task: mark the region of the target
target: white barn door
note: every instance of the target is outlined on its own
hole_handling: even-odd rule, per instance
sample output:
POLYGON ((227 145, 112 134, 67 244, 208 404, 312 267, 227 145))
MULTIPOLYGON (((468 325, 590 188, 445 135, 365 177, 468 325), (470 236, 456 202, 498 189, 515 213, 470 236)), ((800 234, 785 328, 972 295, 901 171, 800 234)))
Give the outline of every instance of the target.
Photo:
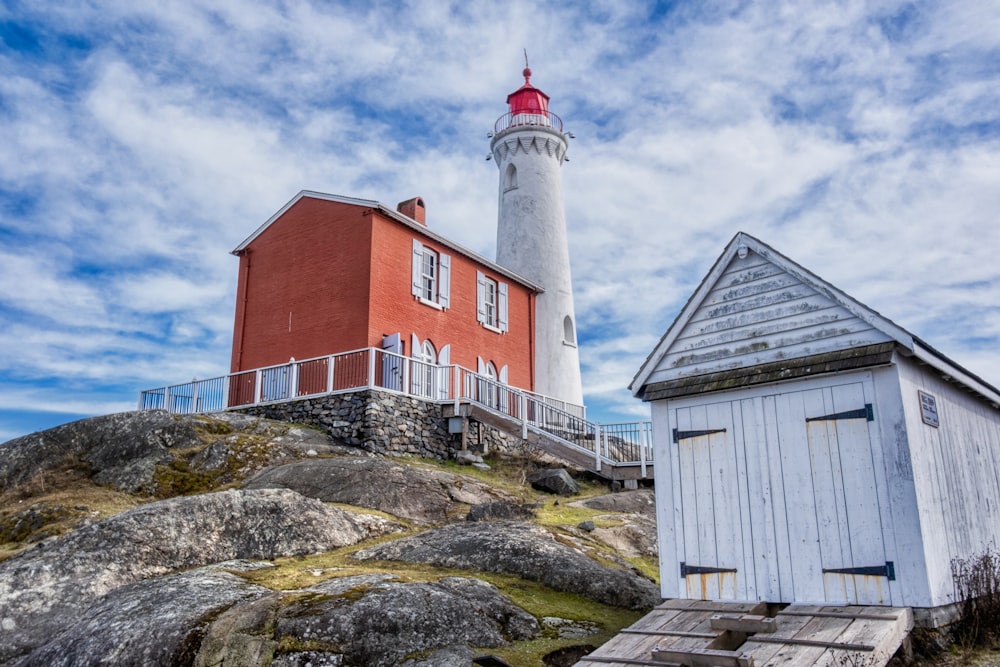
POLYGON ((744 559, 741 528, 740 467, 732 442, 733 432, 732 405, 727 402, 683 408, 676 411, 672 436, 677 456, 679 478, 677 487, 682 525, 683 543, 680 577, 689 599, 744 599, 744 559))
POLYGON ((689 598, 878 604, 891 604, 888 582, 894 578, 892 563, 886 561, 878 482, 883 478, 873 453, 877 447, 871 384, 868 380, 834 385, 813 381, 801 389, 777 393, 774 387, 743 391, 738 399, 706 403, 704 397, 678 400, 670 412, 674 482, 672 492, 682 595, 689 598))
POLYGON ((784 494, 796 496, 795 502, 787 503, 790 543, 795 544, 798 537, 799 548, 791 554, 793 571, 808 566, 806 591, 796 584, 796 597, 852 604, 888 604, 890 599, 888 582, 895 578, 892 564, 887 562, 877 482, 879 476, 873 453, 875 430, 870 428, 875 417, 870 393, 862 383, 851 383, 777 396, 778 420, 784 423, 781 447, 795 467, 809 474, 786 474, 784 494), (801 481, 811 487, 812 502, 804 495, 807 485, 798 486, 801 481), (800 555, 807 559, 799 568, 793 561, 800 555), (815 575, 817 566, 822 576, 818 581, 815 575), (816 528, 803 530, 810 522, 816 528), (793 526, 800 527, 797 534, 792 531, 793 526))

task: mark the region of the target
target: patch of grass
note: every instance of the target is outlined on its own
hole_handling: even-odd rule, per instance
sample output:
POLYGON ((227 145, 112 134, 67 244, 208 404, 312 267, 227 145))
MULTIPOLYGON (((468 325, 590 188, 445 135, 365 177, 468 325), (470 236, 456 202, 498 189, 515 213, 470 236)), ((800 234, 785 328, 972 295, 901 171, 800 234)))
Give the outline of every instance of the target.
POLYGON ((169 463, 158 465, 154 474, 154 495, 160 499, 218 491, 233 487, 255 472, 267 466, 270 462, 276 451, 269 438, 259 435, 243 433, 232 434, 223 441, 210 431, 200 433, 203 443, 199 446, 171 451, 174 457, 169 463), (210 446, 224 441, 227 449, 225 462, 217 468, 200 470, 191 467, 192 460, 210 446))
POLYGON ((75 474, 49 477, 50 482, 58 478, 58 483, 46 484, 46 490, 28 498, 18 498, 21 492, 17 489, 12 489, 0 494, 0 561, 29 547, 38 540, 66 533, 78 527, 84 521, 94 522, 142 504, 145 499, 94 484, 90 480, 75 474))
MULTIPOLYGON (((344 503, 332 502, 326 502, 325 505, 355 514, 370 515, 382 518, 402 525, 408 528, 412 528, 414 524, 405 518, 373 508, 361 507, 344 503)), ((404 533, 394 533, 386 537, 398 538, 404 533)), ((374 542, 367 542, 366 544, 371 544, 374 542)))
POLYGON ((219 471, 204 472, 191 469, 189 460, 184 458, 175 458, 167 464, 156 466, 154 474, 155 495, 159 498, 168 498, 179 496, 192 495, 209 492, 215 488, 217 479, 222 475, 219 471))
POLYGON ((492 468, 488 470, 481 470, 472 466, 462 465, 453 460, 444 461, 422 458, 413 460, 406 464, 432 469, 440 470, 454 474, 469 477, 500 490, 508 493, 524 502, 534 502, 535 494, 530 487, 524 485, 521 467, 505 459, 489 459, 485 461, 492 468))
POLYGON ((88 482, 92 473, 91 465, 74 454, 67 454, 60 462, 52 467, 37 472, 28 479, 16 485, 3 490, 0 494, 0 507, 5 507, 9 504, 51 493, 63 488, 88 482))
POLYGON ((547 616, 594 623, 601 630, 596 634, 581 638, 559 638, 542 634, 537 639, 514 642, 508 646, 483 650, 483 652, 496 655, 515 665, 541 665, 543 657, 554 650, 580 644, 591 644, 598 646, 608 641, 622 629, 638 621, 645 613, 618 608, 602 604, 578 595, 558 592, 536 583, 510 576, 479 573, 476 576, 493 584, 516 604, 540 619, 547 616))
POLYGON ((652 556, 643 556, 639 557, 622 557, 646 576, 651 579, 659 585, 659 562, 657 558, 652 556))
POLYGON ((586 521, 593 521, 596 527, 610 527, 621 523, 606 517, 608 512, 573 506, 568 503, 583 499, 578 497, 553 499, 549 495, 545 500, 543 506, 536 510, 537 522, 542 525, 554 527, 575 527, 580 523, 586 521))
POLYGON ((215 436, 232 434, 233 430, 231 426, 227 421, 214 418, 207 415, 196 415, 194 418, 194 426, 197 431, 215 436))

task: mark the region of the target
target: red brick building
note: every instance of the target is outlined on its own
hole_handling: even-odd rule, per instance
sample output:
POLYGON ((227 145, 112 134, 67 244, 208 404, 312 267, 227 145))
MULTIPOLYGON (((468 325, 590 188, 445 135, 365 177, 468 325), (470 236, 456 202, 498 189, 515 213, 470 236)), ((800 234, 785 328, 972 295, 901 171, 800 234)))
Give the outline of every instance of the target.
POLYGON ((425 205, 421 198, 408 199, 394 211, 375 201, 302 191, 233 251, 240 259, 231 367, 232 373, 370 347, 386 349, 432 363, 461 365, 516 387, 535 390, 534 330, 535 300, 541 288, 486 259, 440 236, 427 227, 425 205))

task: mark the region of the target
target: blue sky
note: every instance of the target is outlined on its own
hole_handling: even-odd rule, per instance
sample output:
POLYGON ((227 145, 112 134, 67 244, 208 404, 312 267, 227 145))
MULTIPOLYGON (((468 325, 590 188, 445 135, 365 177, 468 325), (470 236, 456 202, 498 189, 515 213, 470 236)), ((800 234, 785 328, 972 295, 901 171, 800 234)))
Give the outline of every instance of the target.
POLYGON ((526 2, 250 2, 6 1, 0 16, 0 441, 85 416, 132 409, 142 389, 228 371, 237 262, 228 252, 301 189, 374 199, 390 205, 418 194, 426 199, 431 227, 490 258, 495 248, 497 174, 485 135, 518 85, 526 47, 537 84, 552 97, 551 108, 576 135, 563 174, 585 390, 591 415, 606 420, 649 415, 625 387, 729 239, 740 229, 752 234, 891 319, 993 384, 1000 380, 1000 1, 936 2, 526 2))

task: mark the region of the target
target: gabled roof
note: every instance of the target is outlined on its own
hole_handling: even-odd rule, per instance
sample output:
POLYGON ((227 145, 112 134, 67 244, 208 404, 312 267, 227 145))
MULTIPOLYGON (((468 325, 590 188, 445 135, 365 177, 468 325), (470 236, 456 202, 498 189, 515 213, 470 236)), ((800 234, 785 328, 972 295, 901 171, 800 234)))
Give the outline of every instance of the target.
MULTIPOLYGON (((647 387, 655 383, 654 373, 661 372, 661 365, 670 354, 676 366, 679 362, 677 347, 678 339, 683 332, 692 330, 689 326, 697 313, 704 313, 706 308, 720 307, 707 301, 709 294, 724 287, 720 285, 720 280, 734 262, 755 254, 784 274, 804 290, 810 290, 815 298, 827 301, 842 314, 856 323, 856 328, 866 328, 864 335, 857 338, 871 344, 893 341, 904 355, 911 356, 994 403, 1000 403, 1000 390, 982 380, 895 323, 817 276, 757 239, 741 231, 732 239, 638 371, 629 387, 635 396, 642 397, 647 387)), ((753 335, 744 339, 745 349, 753 349, 753 335)), ((685 350, 688 358, 698 356, 685 350)), ((775 354, 772 365, 782 356, 775 354)), ((683 372, 672 372, 679 378, 683 372)), ((692 373, 699 372, 696 366, 692 373)))
POLYGON ((374 210, 424 237, 432 240, 494 271, 539 293, 544 291, 543 287, 448 239, 409 217, 389 208, 377 201, 302 190, 234 249, 230 253, 238 256, 257 238, 301 199, 308 198, 340 203, 374 210))

